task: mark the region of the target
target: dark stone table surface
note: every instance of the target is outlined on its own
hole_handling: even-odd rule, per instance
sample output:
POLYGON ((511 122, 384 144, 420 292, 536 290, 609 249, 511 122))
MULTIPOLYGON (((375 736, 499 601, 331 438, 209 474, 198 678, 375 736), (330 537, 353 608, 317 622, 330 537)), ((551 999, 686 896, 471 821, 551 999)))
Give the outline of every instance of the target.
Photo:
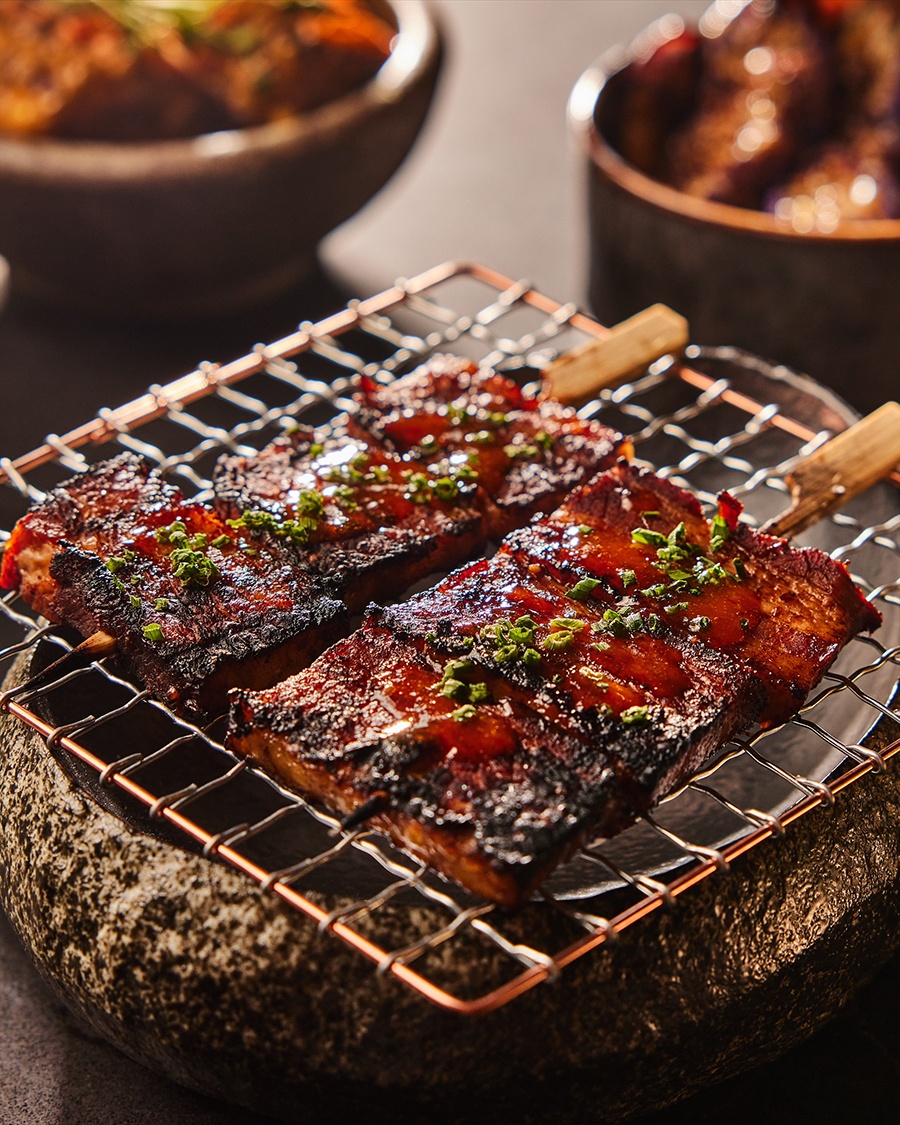
MULTIPOLYGON (((531 282, 559 299, 584 299, 586 239, 576 159, 565 131, 565 102, 576 77, 603 49, 628 40, 651 20, 671 10, 694 17, 705 8, 701 0, 445 0, 439 7, 448 38, 448 61, 435 109, 418 145, 400 173, 368 207, 325 241, 320 274, 274 303, 237 317, 183 325, 141 327, 96 322, 27 304, 13 295, 0 319, 0 453, 14 457, 36 446, 47 432, 60 433, 138 394, 149 384, 174 378, 205 360, 227 360, 341 305, 348 297, 365 295, 446 259, 472 259, 531 282)), ((248 1125, 263 1118, 219 1104, 173 1086, 82 1032, 47 991, 5 921, 0 920, 0 1125, 150 1125, 248 1125)), ((900 1042, 895 1023, 900 1004, 900 962, 894 959, 833 1023, 788 1055, 646 1119, 655 1124, 819 1120, 842 1123, 896 1121, 900 1078, 900 1042)))

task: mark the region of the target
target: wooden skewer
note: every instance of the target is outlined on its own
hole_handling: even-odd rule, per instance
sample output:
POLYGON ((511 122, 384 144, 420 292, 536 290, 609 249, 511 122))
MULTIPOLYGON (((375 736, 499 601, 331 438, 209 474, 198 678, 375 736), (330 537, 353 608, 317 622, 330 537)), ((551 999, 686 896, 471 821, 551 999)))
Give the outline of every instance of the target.
POLYGON ((792 503, 788 509, 765 524, 762 530, 771 535, 787 538, 797 534, 863 492, 900 465, 900 403, 888 402, 847 430, 836 436, 810 455, 800 458, 784 478, 791 491, 792 503))
POLYGON ((109 655, 116 649, 116 639, 103 631, 97 631, 31 677, 19 690, 31 690, 48 680, 51 675, 64 671, 79 659, 86 657, 92 660, 109 655))
POLYGON ((574 349, 552 361, 545 367, 543 374, 548 393, 560 402, 579 403, 590 399, 601 389, 616 386, 664 355, 680 355, 689 340, 687 320, 663 304, 657 304, 646 309, 610 329, 608 335, 574 349))

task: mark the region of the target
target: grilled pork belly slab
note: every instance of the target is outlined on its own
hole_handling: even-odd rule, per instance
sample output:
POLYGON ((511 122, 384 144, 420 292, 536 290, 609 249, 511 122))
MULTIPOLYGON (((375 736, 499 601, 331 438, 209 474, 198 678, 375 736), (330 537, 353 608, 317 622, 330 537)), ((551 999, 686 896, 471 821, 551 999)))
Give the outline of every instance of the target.
POLYGON ((72 626, 87 636, 101 630, 115 638, 118 660, 159 698, 185 714, 203 716, 223 711, 229 686, 264 687, 308 662, 348 628, 346 609, 318 574, 300 568, 282 541, 252 542, 243 530, 232 528, 207 507, 187 500, 142 459, 125 453, 62 484, 18 522, 5 551, 0 582, 5 589, 18 589, 26 602, 49 619, 72 626))
POLYGON ((260 509, 282 519, 296 516, 298 497, 315 488, 342 511, 344 518, 326 521, 310 538, 305 552, 311 564, 340 583, 352 609, 361 609, 373 597, 383 600, 398 594, 429 572, 452 567, 539 512, 550 511, 575 487, 631 449, 621 435, 598 422, 581 420, 574 411, 548 398, 525 394, 512 380, 456 356, 435 356, 421 368, 387 386, 364 377, 348 422, 349 437, 318 442, 308 430, 277 440, 255 457, 222 458, 213 479, 217 509, 230 519, 260 509))
POLYGON ((756 721, 777 722, 800 702, 793 674, 804 693, 814 686, 850 635, 878 625, 879 615, 856 590, 843 567, 816 550, 797 550, 736 523, 739 506, 723 496, 719 515, 708 525, 694 497, 649 473, 622 463, 579 490, 551 516, 507 537, 495 557, 468 565, 400 606, 371 609, 361 629, 286 682, 261 693, 234 692, 228 744, 294 787, 387 834, 396 843, 479 896, 517 907, 580 842, 618 832, 683 781, 733 735, 756 721))
POLYGON ((409 462, 374 445, 346 437, 320 442, 307 430, 276 439, 255 458, 229 457, 220 459, 214 478, 217 511, 225 518, 255 520, 255 531, 265 540, 280 520, 303 518, 304 505, 317 504, 316 492, 322 497, 322 517, 295 550, 298 560, 330 581, 353 612, 361 612, 371 599, 395 596, 430 572, 450 568, 479 550, 485 539, 483 514, 472 498, 478 486, 474 480, 450 469, 440 477, 432 477, 439 487, 417 489, 409 462))

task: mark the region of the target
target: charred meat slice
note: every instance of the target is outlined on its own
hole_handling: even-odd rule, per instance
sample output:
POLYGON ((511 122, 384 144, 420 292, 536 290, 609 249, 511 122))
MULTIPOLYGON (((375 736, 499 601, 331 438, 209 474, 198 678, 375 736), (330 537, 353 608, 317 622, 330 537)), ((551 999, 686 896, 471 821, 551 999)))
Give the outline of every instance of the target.
POLYGON ((473 563, 400 606, 370 612, 362 629, 287 682, 261 694, 235 692, 229 743, 304 792, 321 798, 341 812, 368 816, 372 825, 475 893, 512 907, 527 897, 552 868, 586 837, 614 834, 679 784, 730 737, 755 721, 776 722, 797 705, 851 635, 880 621, 841 567, 817 551, 797 550, 737 524, 738 505, 723 496, 720 514, 708 525, 693 497, 648 473, 621 464, 578 491, 555 515, 507 538, 494 558, 473 563))
POLYGON ((281 540, 250 545, 244 531, 231 528, 205 506, 188 501, 143 460, 126 453, 96 466, 58 487, 17 524, 5 553, 0 581, 5 589, 17 589, 31 606, 53 621, 64 622, 88 636, 101 630, 115 637, 118 660, 157 696, 182 712, 194 715, 214 714, 224 709, 227 689, 236 685, 259 688, 275 682, 310 660, 346 629, 346 610, 315 572, 300 569, 281 540))

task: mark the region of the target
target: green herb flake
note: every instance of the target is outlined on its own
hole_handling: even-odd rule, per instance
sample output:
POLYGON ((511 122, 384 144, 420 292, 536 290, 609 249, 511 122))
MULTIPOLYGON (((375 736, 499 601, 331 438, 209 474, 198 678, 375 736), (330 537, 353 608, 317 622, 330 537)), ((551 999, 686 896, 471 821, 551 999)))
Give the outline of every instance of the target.
POLYGON ((130 595, 129 600, 131 606, 136 608, 140 606, 142 600, 136 595, 130 595))
POLYGON ((497 427, 508 425, 508 416, 506 413, 498 412, 490 412, 488 415, 488 421, 492 426, 497 427))
POLYGON ((210 545, 218 549, 222 549, 232 544, 232 540, 231 537, 224 533, 213 540, 210 545))
POLYGON ((464 705, 452 711, 450 717, 457 722, 464 722, 469 721, 477 716, 477 708, 469 703, 464 705))
POLYGON ((155 600, 154 607, 158 612, 166 611, 169 607, 169 600, 165 597, 160 597, 155 600))
POLYGON ((637 581, 635 571, 628 569, 619 572, 619 575, 622 582, 623 588, 627 589, 635 585, 637 581))
POLYGON ((577 601, 583 601, 587 599, 600 584, 600 580, 588 577, 585 577, 580 580, 572 587, 565 591, 566 596, 577 601))
POLYGON ((316 459, 321 456, 324 451, 324 445, 319 442, 314 442, 309 445, 308 454, 311 459, 316 459))
POLYGON ((152 623, 142 627, 142 632, 145 638, 152 643, 161 643, 164 639, 164 635, 161 626, 157 623, 152 623))
POLYGON ((637 528, 632 531, 632 541, 643 545, 657 547, 665 547, 670 544, 666 536, 659 532, 644 528, 637 528))
POLYGON ((172 564, 175 576, 180 579, 185 586, 195 586, 206 587, 219 574, 219 570, 215 563, 200 551, 185 547, 179 547, 172 551, 169 557, 172 564))
POLYGON ((452 678, 448 678, 441 683, 440 690, 442 695, 457 701, 468 700, 469 692, 468 686, 462 681, 452 678))
POLYGON ((531 647, 524 648, 521 658, 523 663, 528 667, 533 667, 540 663, 541 656, 539 651, 531 647))
POLYGON ((727 522, 722 516, 717 514, 711 522, 710 549, 713 554, 721 549, 730 537, 731 530, 727 522))
POLYGON ((590 525, 582 524, 577 527, 578 533, 583 536, 587 536, 591 534, 594 529, 590 525))
POLYGON ((113 574, 115 574, 126 565, 126 560, 124 557, 116 556, 111 556, 106 562, 106 568, 113 574))
POLYGON ((486 683, 482 682, 477 682, 469 685, 468 692, 469 698, 469 702, 474 705, 484 702, 488 699, 488 689, 486 683))
POLYGON ((733 562, 733 566, 736 574, 739 580, 745 580, 747 577, 747 573, 745 565, 742 558, 738 557, 734 557, 733 562))
POLYGON ((621 713, 620 718, 624 724, 629 725, 643 724, 649 721, 649 707, 646 705, 637 705, 628 708, 621 713))
POLYGON ((324 513, 324 498, 321 493, 316 490, 303 490, 298 495, 295 507, 296 513, 300 516, 321 519, 324 513))
POLYGON ((550 632, 540 643, 541 648, 547 651, 559 651, 567 648, 574 642, 574 634, 567 631, 550 632))
POLYGON ((587 622, 578 618, 570 617, 553 618, 550 623, 550 630, 563 630, 573 632, 579 632, 587 627, 587 622))
POLYGON ((541 430, 536 433, 534 437, 534 442, 544 450, 549 451, 553 448, 553 439, 551 435, 545 431, 541 430))
POLYGON ((170 543, 176 541, 186 542, 186 537, 187 528, 183 521, 177 520, 167 526, 159 528, 155 531, 155 536, 158 542, 163 543, 170 543))

